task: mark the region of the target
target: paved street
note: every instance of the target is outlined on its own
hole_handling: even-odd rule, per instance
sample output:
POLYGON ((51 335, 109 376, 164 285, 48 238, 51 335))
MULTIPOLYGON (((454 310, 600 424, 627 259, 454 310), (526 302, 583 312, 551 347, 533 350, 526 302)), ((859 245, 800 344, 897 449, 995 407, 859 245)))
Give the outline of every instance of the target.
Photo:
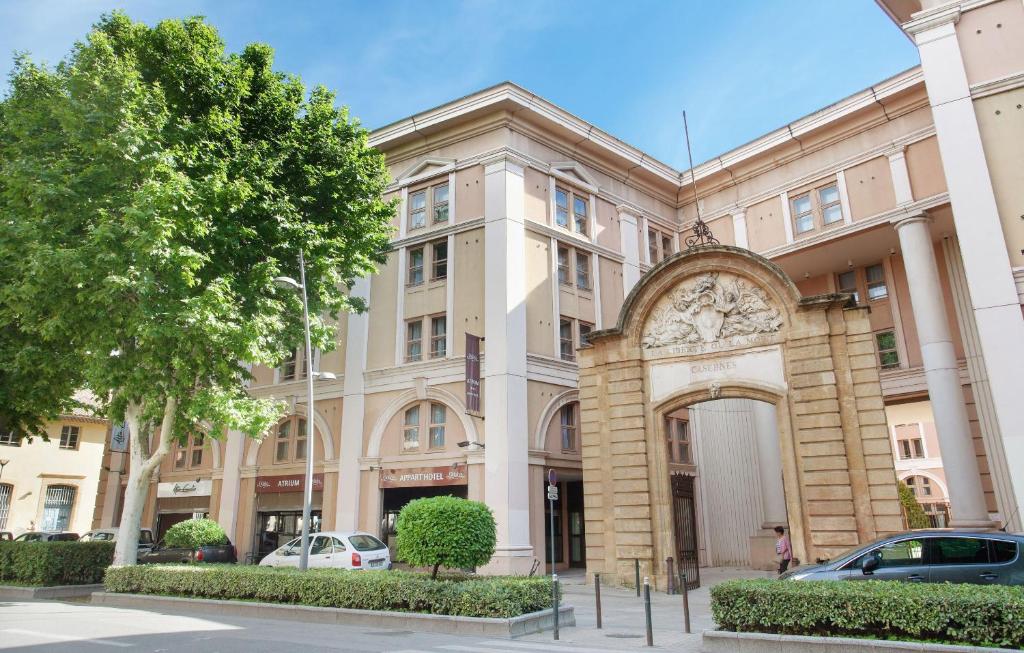
MULTIPOLYGON (((603 589, 604 629, 595 629, 593 588, 581 585, 581 578, 569 578, 565 588, 566 600, 576 608, 577 627, 562 629, 560 642, 553 642, 551 632, 510 640, 292 622, 225 617, 205 617, 198 611, 187 614, 170 614, 89 605, 83 602, 0 602, 0 651, 98 651, 114 649, 160 652, 231 652, 328 651, 410 653, 416 652, 549 653, 602 653, 607 651, 645 649, 643 605, 633 592, 607 588, 603 589)), ((700 651, 700 630, 711 627, 708 586, 727 578, 760 574, 749 570, 716 569, 702 570, 704 586, 691 594, 692 636, 682 634, 681 597, 658 594, 651 597, 655 647, 662 650, 700 651)))

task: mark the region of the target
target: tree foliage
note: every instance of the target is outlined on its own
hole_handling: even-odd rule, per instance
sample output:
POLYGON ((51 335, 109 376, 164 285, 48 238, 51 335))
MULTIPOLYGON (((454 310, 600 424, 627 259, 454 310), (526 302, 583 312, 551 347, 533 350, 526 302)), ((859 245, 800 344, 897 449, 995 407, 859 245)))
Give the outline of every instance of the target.
POLYGON ((396 525, 397 535, 396 544, 400 558, 415 566, 432 567, 432 577, 436 578, 439 567, 456 568, 471 568, 487 564, 494 554, 496 542, 496 525, 491 511, 484 503, 446 496, 412 500, 400 511, 396 525))
POLYGON ((368 146, 366 132, 323 86, 307 93, 299 78, 273 71, 273 51, 265 44, 250 44, 240 54, 228 53, 216 30, 199 18, 162 21, 153 28, 116 13, 103 17, 62 63, 51 69, 19 55, 0 112, 0 359, 3 368, 0 417, 23 434, 38 433, 45 418, 66 409, 75 387, 90 389, 109 418, 127 421, 132 431, 131 495, 141 477, 147 478, 173 444, 201 426, 215 438, 228 427, 259 436, 279 417, 279 405, 246 395, 249 363, 276 365, 302 340, 301 302, 296 293, 274 287, 274 276, 298 277, 297 258, 304 251, 314 348, 331 350, 335 338, 330 322, 342 312, 364 307, 347 293, 355 278, 372 273, 388 246, 393 205, 381 200, 388 178, 382 155, 368 146))
POLYGON ((215 520, 205 519, 187 519, 171 526, 164 535, 164 542, 168 547, 197 549, 203 546, 228 544, 228 538, 224 530, 215 520))
POLYGON ((907 523, 908 528, 915 529, 930 528, 931 522, 918 501, 912 489, 902 481, 897 481, 897 486, 899 497, 907 523))

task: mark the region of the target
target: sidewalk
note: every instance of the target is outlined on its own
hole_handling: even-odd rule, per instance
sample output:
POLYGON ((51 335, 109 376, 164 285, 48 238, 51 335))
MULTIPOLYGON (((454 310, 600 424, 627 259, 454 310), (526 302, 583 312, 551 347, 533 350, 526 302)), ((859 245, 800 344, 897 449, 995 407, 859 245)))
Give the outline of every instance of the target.
MULTIPOLYGON (((635 590, 602 586, 602 607, 603 629, 596 629, 594 585, 584 585, 582 575, 570 575, 563 587, 563 601, 574 607, 577 626, 561 630, 559 643, 568 647, 573 646, 614 650, 647 649, 643 598, 636 598, 635 590)), ((740 578, 775 577, 773 573, 741 568, 722 568, 701 568, 701 587, 689 593, 691 635, 684 634, 682 596, 652 591, 651 600, 653 640, 655 648, 676 651, 696 652, 701 650, 701 631, 715 628, 710 609, 710 587, 725 580, 740 578)), ((551 643, 554 637, 550 631, 517 639, 517 642, 551 643)))

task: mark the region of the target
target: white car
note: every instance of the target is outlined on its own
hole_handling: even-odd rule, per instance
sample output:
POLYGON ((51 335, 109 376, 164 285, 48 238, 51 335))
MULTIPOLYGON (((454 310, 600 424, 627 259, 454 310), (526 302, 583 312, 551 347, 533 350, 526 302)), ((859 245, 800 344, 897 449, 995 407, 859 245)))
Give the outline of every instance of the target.
MULTIPOLYGON (((337 568, 354 570, 391 568, 390 552, 387 546, 377 538, 369 534, 360 532, 322 532, 310 535, 310 547, 308 563, 309 568, 337 568)), ((259 566, 282 567, 298 567, 301 553, 301 538, 296 538, 264 557, 260 562, 259 566)))

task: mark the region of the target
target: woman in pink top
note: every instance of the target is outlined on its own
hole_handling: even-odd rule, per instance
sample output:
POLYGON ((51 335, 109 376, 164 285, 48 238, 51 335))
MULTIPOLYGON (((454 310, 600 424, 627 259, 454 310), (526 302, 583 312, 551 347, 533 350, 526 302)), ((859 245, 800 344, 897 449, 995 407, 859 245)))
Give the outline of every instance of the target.
POLYGON ((793 558, 791 544, 789 538, 785 533, 785 529, 781 526, 777 526, 773 529, 777 535, 776 552, 779 557, 779 568, 778 572, 780 575, 786 571, 790 564, 793 558))

